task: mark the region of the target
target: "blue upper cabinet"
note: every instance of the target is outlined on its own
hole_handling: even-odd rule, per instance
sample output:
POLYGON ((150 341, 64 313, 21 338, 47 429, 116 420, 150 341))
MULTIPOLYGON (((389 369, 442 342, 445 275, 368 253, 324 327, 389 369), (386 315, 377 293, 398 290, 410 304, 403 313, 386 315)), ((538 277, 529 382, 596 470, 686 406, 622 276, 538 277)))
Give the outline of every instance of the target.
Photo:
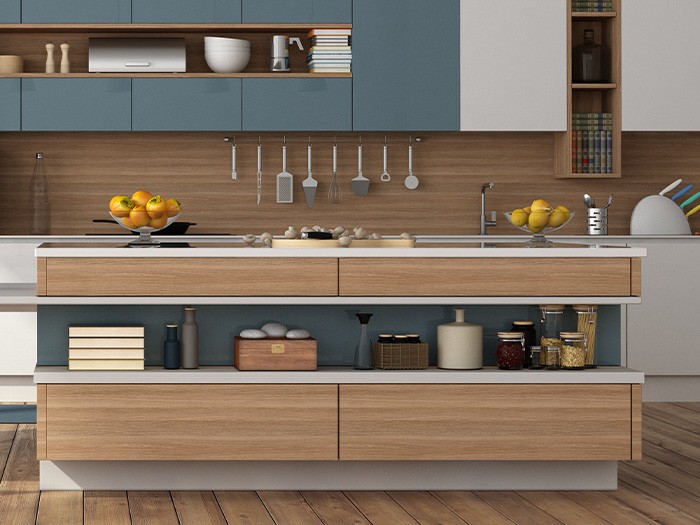
POLYGON ((20 131, 20 88, 20 79, 12 79, 6 78, 0 80, 0 131, 20 131))
POLYGON ((42 79, 22 79, 22 131, 131 131, 131 78, 44 78, 42 79))
POLYGON ((242 23, 315 23, 319 24, 328 23, 340 23, 347 24, 352 23, 352 0, 242 0, 242 23))
POLYGON ((460 0, 353 0, 352 52, 353 56, 353 126, 355 130, 408 131, 415 130, 458 131, 460 126, 460 0))
POLYGON ((2 24, 21 23, 21 0, 0 0, 0 23, 2 24))
POLYGON ((352 78, 244 78, 242 93, 242 129, 260 131, 350 131, 352 127, 352 78))
POLYGON ((221 131, 230 130, 235 131, 241 129, 241 79, 227 78, 185 78, 181 79, 159 78, 134 78, 132 86, 132 130, 137 131, 221 131))
POLYGON ((22 23, 53 23, 57 24, 68 23, 131 23, 131 0, 22 0, 22 23))
POLYGON ((209 23, 241 23, 241 0, 132 0, 132 18, 134 23, 182 23, 186 24, 209 23))

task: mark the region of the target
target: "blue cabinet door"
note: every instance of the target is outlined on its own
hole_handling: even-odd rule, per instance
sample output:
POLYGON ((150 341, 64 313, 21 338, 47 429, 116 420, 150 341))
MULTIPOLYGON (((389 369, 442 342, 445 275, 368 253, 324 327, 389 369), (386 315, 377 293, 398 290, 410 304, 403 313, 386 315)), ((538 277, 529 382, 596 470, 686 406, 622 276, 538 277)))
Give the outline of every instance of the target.
POLYGON ((352 129, 352 80, 348 78, 244 78, 242 84, 242 130, 271 131, 340 131, 352 129))
POLYGON ((132 86, 132 130, 137 131, 220 131, 241 129, 241 79, 231 78, 178 78, 174 79, 164 78, 134 78, 132 86))
POLYGON ((352 23, 352 0, 242 0, 242 23, 352 23))
POLYGON ((21 19, 21 0, 2 0, 0 3, 0 23, 5 24, 20 23, 21 19))
POLYGON ((425 130, 460 130, 460 0, 354 0, 352 41, 353 67, 353 122, 355 130, 425 130))
POLYGON ((132 0, 132 18, 134 23, 183 23, 187 24, 206 23, 241 23, 241 0, 132 0))
POLYGON ((0 80, 0 131, 20 131, 20 102, 21 98, 20 93, 20 79, 6 78, 0 80))
POLYGON ((22 79, 22 131, 131 131, 131 78, 44 78, 42 79, 22 79))
POLYGON ((131 23, 131 0, 22 0, 22 23, 131 23))

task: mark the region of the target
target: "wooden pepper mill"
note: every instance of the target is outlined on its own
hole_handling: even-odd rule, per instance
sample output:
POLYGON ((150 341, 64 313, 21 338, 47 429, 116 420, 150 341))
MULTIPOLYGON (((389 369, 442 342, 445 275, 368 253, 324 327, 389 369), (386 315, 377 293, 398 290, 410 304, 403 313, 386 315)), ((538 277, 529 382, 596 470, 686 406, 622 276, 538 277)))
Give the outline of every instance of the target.
POLYGON ((70 45, 66 43, 60 44, 60 47, 62 52, 62 56, 60 68, 60 73, 70 73, 70 63, 68 55, 70 45))
POLYGON ((55 45, 49 42, 46 46, 47 55, 45 73, 55 73, 54 50, 55 45))

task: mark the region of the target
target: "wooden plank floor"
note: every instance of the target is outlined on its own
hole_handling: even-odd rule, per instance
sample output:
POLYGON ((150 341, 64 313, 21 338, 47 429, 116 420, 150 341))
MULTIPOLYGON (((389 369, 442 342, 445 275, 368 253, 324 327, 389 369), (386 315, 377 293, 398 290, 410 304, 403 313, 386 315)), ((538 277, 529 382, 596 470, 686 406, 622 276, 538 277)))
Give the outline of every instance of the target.
POLYGON ((44 524, 51 525, 101 524, 260 525, 355 525, 463 525, 624 524, 700 524, 700 403, 646 403, 643 410, 643 461, 619 464, 619 490, 609 492, 479 491, 369 491, 365 492, 315 491, 262 491, 258 492, 206 491, 134 491, 38 492, 38 462, 34 459, 35 425, 0 424, 0 525, 44 524))

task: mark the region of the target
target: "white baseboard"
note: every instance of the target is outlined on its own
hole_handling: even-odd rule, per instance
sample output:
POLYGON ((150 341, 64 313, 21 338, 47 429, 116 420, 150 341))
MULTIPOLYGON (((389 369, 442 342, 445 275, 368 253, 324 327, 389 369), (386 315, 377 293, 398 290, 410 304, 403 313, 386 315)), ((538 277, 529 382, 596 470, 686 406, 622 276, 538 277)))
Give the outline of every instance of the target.
POLYGON ((700 376, 651 376, 647 375, 642 389, 643 395, 643 402, 700 402, 700 376))
POLYGON ((390 461, 380 462, 326 461, 304 462, 210 462, 58 461, 40 461, 40 490, 615 490, 617 486, 617 461, 502 461, 406 462, 390 461))

